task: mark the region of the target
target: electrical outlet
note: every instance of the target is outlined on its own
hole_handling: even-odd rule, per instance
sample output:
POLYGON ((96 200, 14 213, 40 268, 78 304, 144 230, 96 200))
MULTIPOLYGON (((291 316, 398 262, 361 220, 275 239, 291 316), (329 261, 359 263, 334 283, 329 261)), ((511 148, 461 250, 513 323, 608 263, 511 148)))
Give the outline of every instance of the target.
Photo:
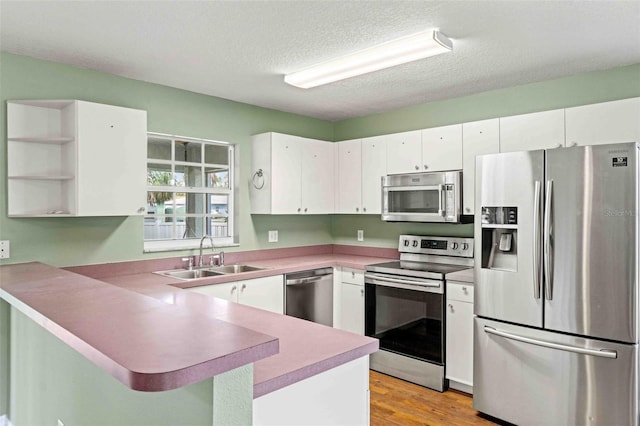
POLYGON ((358 230, 357 233, 357 241, 364 241, 364 231, 362 230, 358 230))
POLYGON ((10 241, 8 240, 3 240, 1 241, 0 242, 0 259, 5 259, 10 258, 10 241))
POLYGON ((278 231, 276 230, 272 230, 268 231, 268 242, 272 243, 273 242, 278 242, 278 231))

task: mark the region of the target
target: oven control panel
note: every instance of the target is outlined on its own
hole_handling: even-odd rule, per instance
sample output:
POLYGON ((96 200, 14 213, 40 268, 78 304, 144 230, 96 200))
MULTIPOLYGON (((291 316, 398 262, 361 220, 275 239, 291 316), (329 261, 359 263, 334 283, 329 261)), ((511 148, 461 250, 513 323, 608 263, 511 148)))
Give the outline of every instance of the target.
POLYGON ((430 254, 467 257, 473 257, 473 238, 445 237, 417 236, 413 235, 401 235, 399 238, 399 252, 404 253, 430 254))

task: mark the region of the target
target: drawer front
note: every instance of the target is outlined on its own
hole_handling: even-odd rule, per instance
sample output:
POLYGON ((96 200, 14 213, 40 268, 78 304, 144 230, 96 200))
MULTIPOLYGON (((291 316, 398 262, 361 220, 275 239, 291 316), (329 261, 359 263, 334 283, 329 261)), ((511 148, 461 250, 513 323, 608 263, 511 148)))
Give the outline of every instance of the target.
POLYGON ((360 285, 364 285, 364 271, 356 269, 348 268, 343 267, 341 273, 341 281, 344 283, 348 283, 360 285))
POLYGON ((455 282, 447 281, 447 299, 455 300, 472 303, 474 302, 474 288, 473 284, 460 282, 455 282))

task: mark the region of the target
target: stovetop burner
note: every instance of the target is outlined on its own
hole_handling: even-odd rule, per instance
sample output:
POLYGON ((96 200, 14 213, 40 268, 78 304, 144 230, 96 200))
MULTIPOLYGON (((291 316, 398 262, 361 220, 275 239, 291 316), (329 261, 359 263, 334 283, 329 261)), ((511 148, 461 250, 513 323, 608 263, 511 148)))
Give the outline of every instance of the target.
POLYGON ((444 280, 446 274, 473 267, 473 238, 415 236, 409 235, 400 235, 399 242, 400 260, 370 265, 365 268, 367 272, 381 273, 433 279, 444 280))

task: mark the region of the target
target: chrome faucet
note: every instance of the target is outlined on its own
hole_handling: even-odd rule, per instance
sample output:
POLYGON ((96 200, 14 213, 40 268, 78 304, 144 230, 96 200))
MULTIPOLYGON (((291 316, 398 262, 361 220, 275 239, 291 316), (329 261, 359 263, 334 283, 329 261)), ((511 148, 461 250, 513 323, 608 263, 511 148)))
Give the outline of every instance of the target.
POLYGON ((198 267, 201 268, 203 267, 203 245, 205 238, 209 238, 211 244, 212 254, 214 249, 214 244, 213 240, 211 236, 207 234, 204 234, 200 241, 198 267))

